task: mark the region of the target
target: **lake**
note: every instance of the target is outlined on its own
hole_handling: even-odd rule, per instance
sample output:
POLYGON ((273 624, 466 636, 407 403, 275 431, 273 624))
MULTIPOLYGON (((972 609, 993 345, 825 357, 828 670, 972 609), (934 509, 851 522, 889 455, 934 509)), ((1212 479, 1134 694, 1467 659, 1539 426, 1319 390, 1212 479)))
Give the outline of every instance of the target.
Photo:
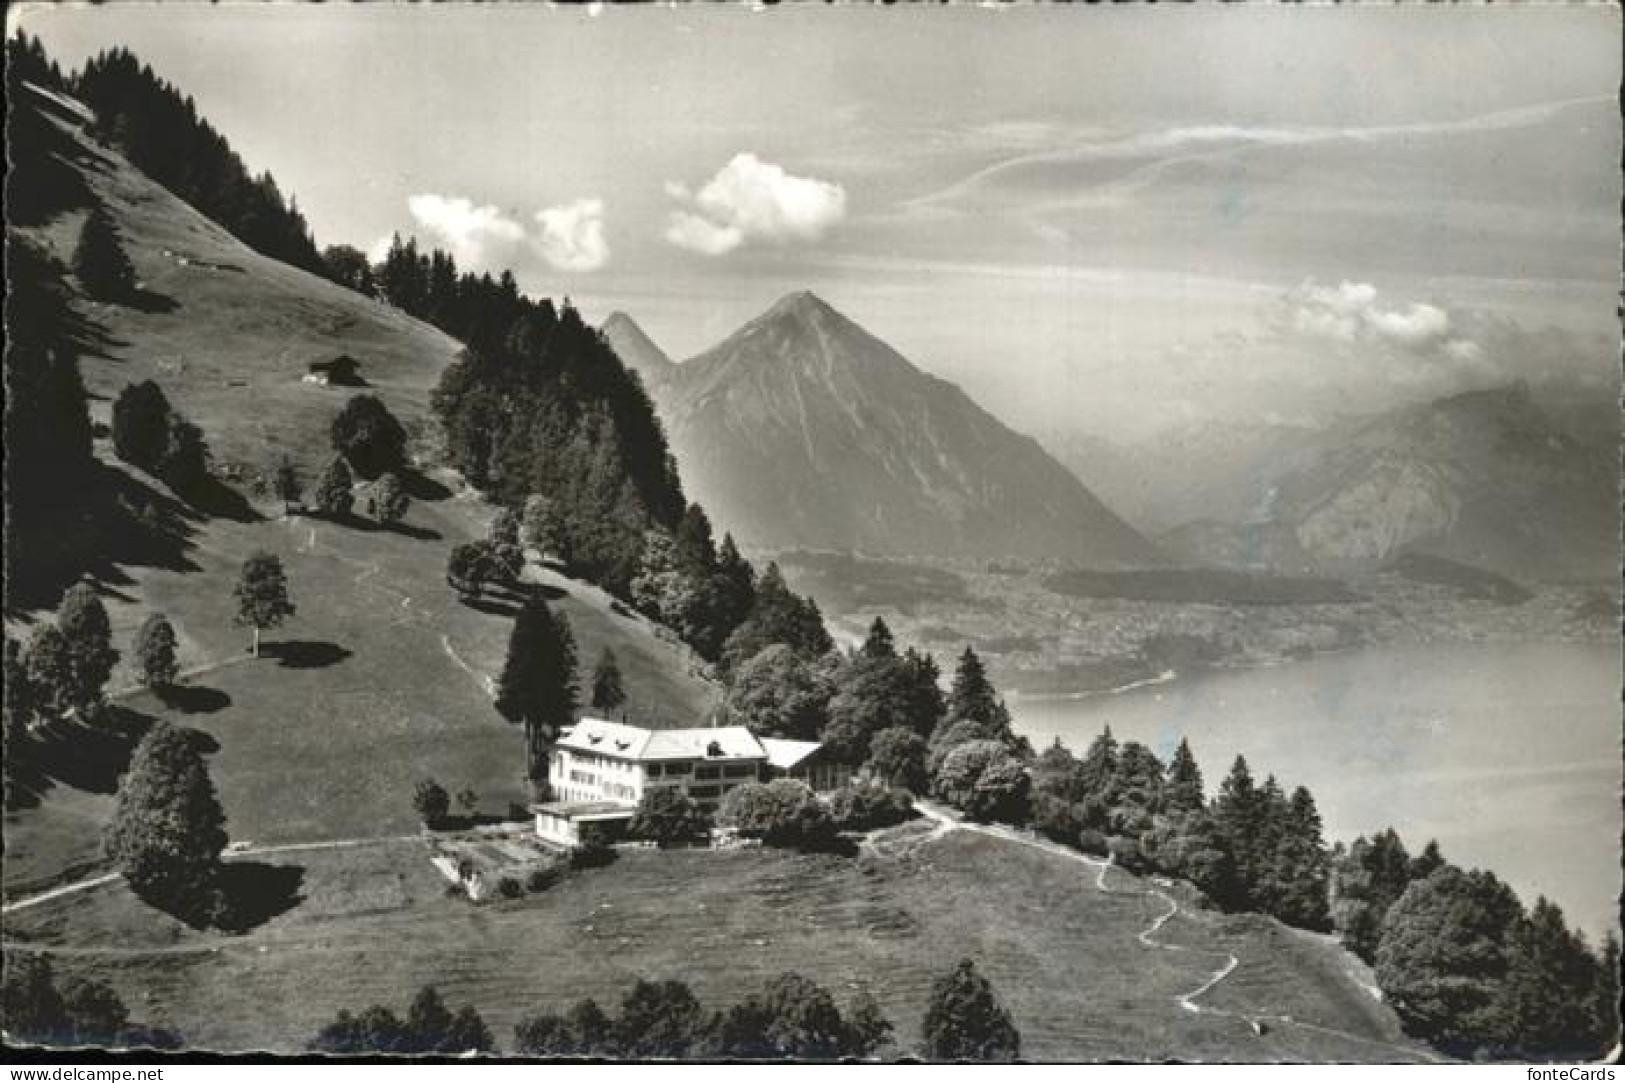
POLYGON ((1305 784, 1315 795, 1330 843, 1394 826, 1414 854, 1432 837, 1454 863, 1488 868, 1511 884, 1528 905, 1544 893, 1593 939, 1617 926, 1621 871, 1621 657, 1617 643, 1431 644, 1369 649, 1273 667, 1214 671, 1117 694, 1011 697, 1017 727, 1040 750, 1057 736, 1079 755, 1108 722, 1118 740, 1141 740, 1165 759, 1183 735, 1189 738, 1211 796, 1240 751, 1259 781, 1272 772, 1286 789, 1305 784))

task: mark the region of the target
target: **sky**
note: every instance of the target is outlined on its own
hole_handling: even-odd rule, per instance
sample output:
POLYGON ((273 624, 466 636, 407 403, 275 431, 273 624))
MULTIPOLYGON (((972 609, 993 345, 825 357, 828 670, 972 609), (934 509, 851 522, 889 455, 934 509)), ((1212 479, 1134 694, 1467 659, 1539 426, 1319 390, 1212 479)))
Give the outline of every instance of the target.
POLYGON ((10 14, 70 67, 107 45, 124 44, 188 93, 255 170, 269 169, 306 214, 320 242, 374 249, 396 231, 451 250, 466 267, 514 270, 529 293, 570 297, 590 320, 624 309, 677 360, 699 353, 792 290, 811 289, 926 369, 956 382, 1017 429, 1140 440, 1176 423, 1318 420, 1328 411, 1374 409, 1519 377, 1587 382, 1610 394, 1618 361, 1620 12, 1615 6, 1103 7, 640 6, 124 5, 11 9, 10 14))

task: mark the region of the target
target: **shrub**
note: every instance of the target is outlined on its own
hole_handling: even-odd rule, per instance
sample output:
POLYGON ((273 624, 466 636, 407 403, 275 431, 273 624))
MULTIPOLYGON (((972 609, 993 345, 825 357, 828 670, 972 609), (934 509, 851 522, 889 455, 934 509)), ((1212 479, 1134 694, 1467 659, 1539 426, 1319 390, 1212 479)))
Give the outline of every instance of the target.
POLYGON ((706 837, 711 827, 710 817, 682 792, 671 787, 657 787, 645 791, 635 814, 627 829, 632 838, 654 842, 662 848, 669 848, 699 841, 706 837))
POLYGON ((604 867, 614 863, 618 855, 614 847, 600 839, 589 838, 570 851, 569 860, 571 869, 577 870, 604 867))
POLYGON ((1111 836, 1107 841, 1109 854, 1114 862, 1127 871, 1137 874, 1152 871, 1152 866, 1138 840, 1127 836, 1111 836))
POLYGON ((540 893, 555 885, 562 879, 563 873, 556 863, 532 869, 528 874, 525 881, 525 889, 532 893, 540 893))
POLYGON ((724 798, 719 814, 720 822, 737 830, 743 837, 760 839, 765 845, 808 850, 830 849, 837 837, 838 830, 830 812, 805 784, 791 779, 780 779, 766 784, 750 783, 735 788, 724 798))
POLYGON ((913 810, 912 800, 907 792, 872 784, 858 783, 839 788, 830 798, 829 808, 836 825, 842 830, 863 831, 894 825, 909 818, 913 810))
POLYGON ((432 779, 424 779, 416 785, 413 795, 413 806, 426 826, 433 828, 445 822, 450 806, 450 799, 446 790, 432 779))
POLYGON ((1106 858, 1110 853, 1107 837, 1098 830, 1086 829, 1079 832, 1077 839, 1077 848, 1085 854, 1106 858))

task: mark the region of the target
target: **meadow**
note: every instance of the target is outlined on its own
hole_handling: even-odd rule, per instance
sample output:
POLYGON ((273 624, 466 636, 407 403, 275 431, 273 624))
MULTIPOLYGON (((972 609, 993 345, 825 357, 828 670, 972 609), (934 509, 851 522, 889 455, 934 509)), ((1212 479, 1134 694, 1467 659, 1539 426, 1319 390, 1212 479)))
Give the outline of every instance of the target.
POLYGON ((1184 909, 1157 931, 1158 948, 1137 939, 1167 908, 1145 883, 1114 869, 1104 893, 1093 866, 1006 839, 912 823, 880 834, 855 857, 758 850, 623 853, 610 867, 579 873, 541 894, 478 905, 449 895, 421 840, 253 859, 293 871, 298 902, 241 937, 198 933, 149 910, 118 884, 88 891, 8 916, 8 948, 47 948, 60 971, 106 979, 146 1016, 182 1030, 190 1046, 297 1051, 339 1008, 404 1003, 419 985, 433 981, 451 1004, 473 1003, 505 1046, 527 1012, 563 1009, 584 996, 614 1005, 636 978, 680 978, 711 1008, 732 1002, 786 969, 804 973, 842 997, 867 987, 896 1027, 901 1053, 915 1048, 932 980, 962 956, 973 956, 1011 1011, 1024 1039, 1023 1055, 1033 1060, 1413 1060, 1423 1055, 1398 1033, 1391 1014, 1363 989, 1348 957, 1328 939, 1283 928, 1265 919, 1184 909), (1241 964, 1191 1011, 1178 1000, 1207 982, 1233 952, 1241 964), (1299 1023, 1252 1028, 1247 1015, 1288 1015, 1299 1023))

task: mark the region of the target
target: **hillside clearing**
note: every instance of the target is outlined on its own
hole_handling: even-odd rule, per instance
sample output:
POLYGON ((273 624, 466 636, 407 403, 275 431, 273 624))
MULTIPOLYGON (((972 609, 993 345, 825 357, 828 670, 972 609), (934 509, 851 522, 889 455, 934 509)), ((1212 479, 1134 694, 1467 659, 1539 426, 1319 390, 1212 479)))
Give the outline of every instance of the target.
POLYGON ((894 1022, 905 1049, 915 1046, 931 981, 962 953, 973 956, 1009 1005, 1033 1060, 1409 1060, 1424 1056, 1398 1034, 1390 1014, 1349 979, 1337 947, 1257 919, 1182 910, 1157 930, 1158 940, 1191 946, 1189 951, 1160 950, 1137 939, 1167 908, 1140 883, 1115 872, 1109 894, 1096 889, 1094 871, 1077 861, 992 835, 914 823, 882 834, 871 852, 856 859, 765 850, 625 853, 614 866, 575 876, 540 896, 477 907, 448 894, 421 841, 276 858, 278 868, 300 868, 297 905, 243 937, 195 933, 139 904, 122 885, 89 891, 8 916, 9 948, 45 947, 63 972, 104 977, 152 1018, 176 1027, 202 1048, 296 1050, 341 1007, 404 1003, 416 986, 433 980, 451 1003, 473 1002, 505 1045, 522 1015, 589 996, 613 1005, 635 978, 681 977, 709 1007, 730 1002, 785 969, 805 973, 844 997, 867 986, 894 1022), (1211 978, 1215 959, 1234 953, 1241 963, 1204 1001, 1241 1015, 1289 1015, 1311 1027, 1267 1027, 1260 1036, 1242 1018, 1183 1010, 1178 1000, 1211 978), (1243 982, 1256 970, 1268 980, 1243 982))

